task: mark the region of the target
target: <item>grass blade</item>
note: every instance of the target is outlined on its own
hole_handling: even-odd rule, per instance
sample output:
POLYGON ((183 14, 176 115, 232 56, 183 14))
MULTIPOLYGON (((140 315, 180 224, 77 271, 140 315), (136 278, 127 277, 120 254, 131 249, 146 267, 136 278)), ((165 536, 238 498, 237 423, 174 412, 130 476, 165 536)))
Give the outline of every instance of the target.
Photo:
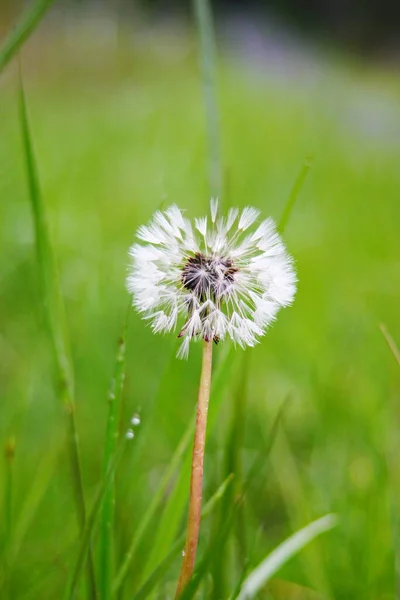
POLYGON ((334 514, 329 514, 313 522, 297 532, 276 548, 257 568, 252 571, 243 584, 237 600, 249 600, 254 597, 261 589, 282 566, 305 546, 318 536, 334 527, 337 523, 337 518, 334 514))
POLYGON ((22 541, 48 487, 50 481, 54 474, 57 462, 60 456, 61 450, 65 443, 65 438, 57 439, 49 448, 44 457, 43 461, 38 465, 35 479, 28 493, 24 499, 23 505, 18 516, 15 520, 15 524, 12 542, 10 552, 10 558, 11 564, 15 559, 19 551, 22 541))
POLYGON ((5 40, 0 48, 0 73, 18 51, 34 30, 54 1, 55 0, 38 0, 32 3, 32 6, 25 11, 17 24, 5 40))
MULTIPOLYGON (((125 361, 126 347, 125 343, 131 309, 131 302, 129 304, 121 337, 119 341, 114 376, 111 384, 108 402, 109 406, 107 422, 102 478, 104 483, 115 453, 118 434, 118 421, 125 376, 125 361)), ((112 475, 108 486, 105 492, 101 514, 99 552, 99 595, 102 600, 110 600, 111 596, 112 572, 112 539, 115 505, 115 497, 114 476, 112 475)))
POLYGON ((286 227, 299 194, 313 163, 313 157, 307 157, 302 166, 295 181, 282 215, 278 225, 278 229, 282 234, 286 227))
MULTIPOLYGON (((396 500, 398 498, 398 494, 396 490, 396 480, 394 476, 396 460, 392 459, 392 452, 389 452, 386 460, 387 464, 389 485, 391 526, 393 542, 394 562, 394 597, 398 600, 400 599, 400 547, 399 543, 400 539, 400 532, 399 513, 396 500)), ((380 323, 380 329, 395 360, 398 366, 400 366, 400 352, 395 341, 387 329, 386 324, 380 323)))
POLYGON ((174 487, 169 497, 161 517, 157 533, 150 556, 144 571, 143 577, 147 577, 168 551, 172 544, 180 528, 188 501, 188 494, 189 478, 191 463, 191 453, 187 451, 180 469, 178 477, 174 487))
MULTIPOLYGON (((224 470, 226 474, 233 473, 235 477, 234 484, 225 496, 214 524, 215 531, 219 530, 223 525, 225 518, 234 502, 234 499, 240 497, 243 493, 243 484, 242 451, 246 418, 246 407, 247 399, 246 392, 250 353, 245 351, 241 358, 241 362, 235 390, 232 395, 232 412, 225 445, 224 470)), ((235 514, 234 530, 231 537, 228 541, 229 549, 234 538, 232 552, 225 552, 213 566, 212 571, 213 586, 211 598, 226 598, 229 587, 229 577, 232 570, 230 566, 230 555, 237 557, 239 565, 243 566, 246 554, 246 542, 244 516, 244 504, 240 503, 235 514)))
MULTIPOLYGON (((155 587, 165 574, 170 566, 177 558, 185 543, 186 532, 184 530, 175 542, 166 556, 151 574, 134 596, 134 600, 146 600, 153 591, 155 587)), ((225 480, 206 504, 203 508, 201 515, 202 519, 206 518, 215 508, 224 496, 234 477, 232 473, 225 480)))
MULTIPOLYGON (((65 323, 65 312, 58 284, 57 272, 53 255, 45 209, 40 190, 37 168, 31 137, 24 91, 21 74, 20 76, 19 97, 19 107, 22 137, 30 200, 33 212, 38 268, 41 286, 41 293, 43 304, 45 309, 44 314, 52 347, 60 384, 60 396, 67 409, 68 423, 68 444, 78 521, 82 532, 85 525, 86 511, 79 451, 79 443, 75 415, 74 386, 72 369, 68 346, 65 323)), ((95 600, 96 590, 93 560, 90 555, 88 571, 88 582, 91 598, 95 600)))
POLYGON ((82 534, 80 547, 74 569, 67 589, 66 596, 67 600, 72 600, 76 595, 78 583, 90 549, 90 545, 102 503, 106 492, 114 476, 116 470, 119 464, 125 449, 130 440, 129 436, 125 435, 123 439, 120 443, 108 468, 106 475, 103 479, 94 500, 92 508, 89 514, 82 534))
POLYGON ((398 365, 400 366, 400 352, 394 340, 388 331, 385 325, 384 324, 380 324, 380 329, 398 365))
POLYGON ((14 469, 15 447, 15 442, 14 438, 10 438, 6 443, 4 449, 5 472, 4 495, 4 528, 2 544, 2 555, 0 579, 0 586, 11 596, 11 590, 8 589, 9 585, 10 551, 13 533, 13 489, 14 469))
POLYGON ((194 574, 192 579, 185 588, 179 600, 191 600, 195 595, 202 581, 209 570, 209 566, 220 560, 221 554, 225 553, 224 548, 228 539, 229 535, 234 524, 235 515, 238 507, 238 502, 231 507, 215 537, 212 541, 209 547, 205 552, 194 574))
POLYGON ((255 479, 257 478, 271 451, 277 436, 284 412, 290 400, 290 395, 283 402, 277 413, 268 436, 268 442, 265 448, 263 448, 255 459, 248 472, 243 484, 243 495, 245 495, 251 487, 255 479))
POLYGON ((175 474, 178 470, 183 456, 189 445, 193 434, 194 422, 192 422, 185 432, 175 452, 155 494, 145 514, 141 520, 133 538, 122 565, 115 580, 113 587, 114 595, 119 589, 126 577, 132 560, 147 530, 161 503, 162 499, 169 484, 175 474))
POLYGON ((4 501, 5 511, 5 545, 4 543, 6 557, 8 555, 13 529, 13 476, 15 452, 15 440, 11 437, 5 445, 4 451, 5 467, 6 474, 5 481, 5 487, 4 491, 5 495, 4 501))
POLYGON ((210 196, 220 197, 222 190, 222 177, 221 154, 220 125, 215 79, 216 81, 216 73, 215 58, 216 52, 214 31, 211 7, 208 0, 194 0, 194 9, 199 40, 199 50, 202 74, 203 89, 208 135, 209 176, 210 196))
MULTIPOLYGON (((283 422, 276 444, 276 451, 271 458, 271 465, 276 477, 276 482, 288 515, 291 528, 294 531, 298 530, 304 522, 311 521, 313 516, 310 510, 310 491, 307 486, 297 457, 291 446, 290 440, 283 422)), ((299 562, 302 563, 311 587, 320 590, 324 596, 331 597, 332 593, 321 551, 320 542, 318 541, 310 547, 304 550, 299 558, 299 562)))
MULTIPOLYGON (((246 477, 242 480, 238 506, 238 511, 242 509, 245 499, 253 485, 255 480, 260 478, 263 468, 266 464, 276 439, 284 412, 290 399, 290 395, 286 397, 278 411, 273 421, 269 432, 267 444, 262 448, 253 461, 247 473, 246 477)), ((229 596, 229 600, 233 600, 239 594, 242 584, 245 579, 248 568, 250 564, 252 551, 247 548, 241 575, 234 589, 234 592, 229 596)))
POLYGON ((400 526, 398 512, 395 499, 393 493, 391 493, 390 502, 390 506, 391 528, 393 541, 394 561, 394 596, 395 600, 400 600, 400 554, 399 550, 400 544, 400 526))
POLYGON ((49 331, 50 338, 53 345, 53 351, 58 370, 63 399, 72 412, 71 404, 73 400, 74 386, 71 364, 66 336, 65 315, 61 297, 58 287, 57 273, 51 245, 45 207, 41 195, 37 169, 28 119, 25 96, 21 77, 19 99, 21 128, 26 165, 26 169, 28 181, 29 195, 33 212, 38 270, 41 288, 41 294, 44 307, 44 318, 49 331))

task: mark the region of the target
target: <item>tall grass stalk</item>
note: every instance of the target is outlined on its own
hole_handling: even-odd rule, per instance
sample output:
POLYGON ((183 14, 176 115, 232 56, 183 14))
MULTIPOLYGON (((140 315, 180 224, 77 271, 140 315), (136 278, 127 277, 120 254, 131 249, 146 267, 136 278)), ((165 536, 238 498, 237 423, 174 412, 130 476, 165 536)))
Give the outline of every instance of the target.
POLYGON ((73 600, 76 596, 78 589, 79 580, 88 555, 90 551, 91 540, 94 534, 95 529, 100 511, 101 506, 108 488, 123 455, 125 449, 131 438, 127 433, 119 444, 107 470, 107 472, 99 487, 90 512, 86 521, 80 542, 80 546, 77 558, 69 583, 67 587, 65 596, 66 600, 73 600))
POLYGON ((34 30, 55 0, 37 0, 23 13, 20 20, 11 32, 6 38, 0 48, 0 73, 16 54, 23 44, 34 30))
POLYGON ((278 229, 282 234, 286 227, 289 220, 296 201, 298 197, 313 163, 313 159, 311 155, 305 159, 305 160, 300 170, 294 183, 285 206, 280 220, 278 224, 278 229))
POLYGON ((176 594, 176 598, 179 598, 192 577, 195 561, 200 527, 204 460, 208 408, 211 384, 212 360, 212 347, 213 341, 203 341, 203 350, 202 367, 198 399, 195 434, 192 459, 189 507, 186 541, 184 551, 181 572, 179 578, 176 594))
MULTIPOLYGON (((52 248, 44 203, 42 199, 36 161, 33 148, 21 72, 20 74, 19 97, 19 110, 24 154, 26 165, 29 193, 33 213, 38 270, 39 274, 42 300, 44 307, 44 316, 52 346, 54 359, 56 365, 60 389, 60 397, 65 407, 67 416, 68 442, 68 449, 72 473, 72 480, 79 526, 82 532, 85 526, 86 512, 81 466, 78 435, 75 410, 73 372, 69 352, 65 322, 65 315, 52 248)), ((90 597, 95 600, 96 594, 95 574, 91 552, 88 564, 88 582, 90 597)))
POLYGON ((220 123, 217 97, 216 74, 216 49, 213 20, 211 8, 208 0, 193 0, 199 44, 199 50, 202 76, 203 92, 206 115, 206 124, 208 136, 208 164, 210 196, 220 197, 222 192, 222 169, 220 123))
MULTIPOLYGON (((114 375, 111 383, 108 401, 108 412, 102 477, 104 483, 115 453, 118 436, 118 421, 125 376, 126 337, 131 306, 129 303, 123 330, 119 341, 114 375)), ((115 479, 113 473, 104 495, 101 517, 99 548, 99 595, 101 600, 110 600, 112 596, 111 586, 112 580, 113 543, 112 542, 115 506, 115 479)))

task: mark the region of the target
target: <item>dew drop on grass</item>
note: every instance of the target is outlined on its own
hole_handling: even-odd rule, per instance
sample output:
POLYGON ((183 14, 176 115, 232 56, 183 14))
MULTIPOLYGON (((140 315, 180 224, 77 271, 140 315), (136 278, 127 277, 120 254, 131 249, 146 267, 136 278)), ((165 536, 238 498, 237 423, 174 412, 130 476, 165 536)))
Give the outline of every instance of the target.
POLYGON ((128 429, 128 430, 125 435, 126 439, 133 439, 134 437, 134 433, 132 429, 128 429))
POLYGON ((139 425, 141 421, 140 417, 136 412, 131 419, 131 423, 133 426, 137 426, 139 425))
POLYGON ((184 557, 186 554, 185 550, 182 550, 182 556, 184 557))

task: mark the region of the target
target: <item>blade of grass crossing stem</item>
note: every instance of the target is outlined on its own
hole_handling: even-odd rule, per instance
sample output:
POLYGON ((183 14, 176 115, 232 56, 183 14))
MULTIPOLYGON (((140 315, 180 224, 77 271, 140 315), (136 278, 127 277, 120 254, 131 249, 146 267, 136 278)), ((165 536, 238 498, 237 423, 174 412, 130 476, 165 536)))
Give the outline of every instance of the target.
MULTIPOLYGON (((191 459, 191 453, 187 452, 182 465, 174 488, 169 497, 160 522, 157 528, 157 535, 147 564, 144 570, 143 577, 147 577, 154 569, 166 553, 176 535, 183 518, 187 502, 190 477, 191 459)), ((227 389, 226 381, 229 381, 229 374, 232 368, 234 360, 233 348, 230 348, 217 366, 211 385, 211 393, 209 410, 207 435, 209 435, 212 429, 217 417, 224 393, 227 389)), ((194 433, 195 415, 190 424, 191 437, 194 433)))
MULTIPOLYGON (((125 375, 126 336, 128 327, 129 317, 131 313, 131 302, 129 304, 122 333, 119 341, 114 374, 111 384, 108 401, 108 412, 102 477, 104 482, 115 452, 118 435, 118 422, 125 375)), ((100 521, 99 560, 99 594, 101 600, 110 600, 111 596, 113 549, 113 529, 115 505, 115 494, 114 475, 112 475, 104 496, 100 521)))
POLYGON ((80 577, 88 556, 90 547, 91 539, 93 535, 102 503, 104 499, 105 494, 119 464, 125 449, 131 438, 126 434, 119 444, 107 471, 106 475, 103 479, 93 502, 92 508, 88 516, 82 536, 79 550, 75 566, 66 591, 66 599, 72 600, 76 595, 80 577))
MULTIPOLYGON (((25 158, 29 195, 32 207, 34 221, 38 268, 41 285, 41 292, 44 308, 46 322, 50 339, 52 343, 54 357, 57 368, 62 400, 66 407, 68 418, 68 444, 78 521, 82 531, 85 524, 86 512, 79 452, 79 444, 75 416, 74 391, 73 376, 67 341, 64 309, 58 283, 57 272, 53 256, 45 209, 40 190, 39 181, 31 137, 21 73, 20 75, 19 98, 20 117, 23 146, 25 158)), ((90 556, 88 567, 88 582, 91 598, 96 598, 96 591, 94 569, 92 556, 90 556)))
MULTIPOLYGON (((135 595, 134 600, 146 600, 154 590, 155 586, 159 583, 175 560, 180 557, 180 554, 184 545, 187 532, 183 531, 165 557, 147 579, 135 595)), ((222 500, 234 477, 232 473, 225 480, 206 504, 203 509, 201 515, 202 519, 206 518, 210 514, 211 514, 217 505, 222 500)))
POLYGON ((208 152, 210 192, 211 196, 220 197, 222 190, 222 171, 220 129, 220 123, 216 87, 216 69, 215 58, 216 54, 214 28, 211 7, 208 0, 193 0, 199 41, 199 50, 202 75, 203 93, 205 106, 208 137, 208 152))
POLYGON ((126 576, 131 563, 143 537, 147 530, 161 503, 165 493, 173 477, 180 467, 183 457, 192 439, 194 427, 194 418, 184 434, 169 464, 169 466, 165 472, 148 508, 141 520, 132 540, 131 544, 127 552, 123 563, 119 571, 113 586, 113 591, 114 595, 118 591, 126 576))
POLYGON ((278 229, 282 234, 285 229, 290 217, 296 201, 298 197, 302 187, 311 168, 313 163, 313 157, 307 157, 301 168, 295 181, 287 202, 285 207, 281 218, 278 225, 278 229))
POLYGON ((230 511, 225 517, 220 529, 216 534, 204 554, 197 567, 191 580, 180 596, 180 600, 190 600, 195 596, 198 589, 210 569, 210 565, 219 562, 221 555, 225 553, 225 547, 230 533, 234 524, 235 514, 238 507, 237 503, 230 507, 230 511))
POLYGON ((337 519, 335 515, 329 514, 313 522, 297 532, 280 545, 266 557, 266 559, 255 569, 250 574, 246 579, 236 600, 249 600, 255 597, 262 588, 279 570, 283 565, 308 544, 317 537, 333 528, 337 523, 337 519))
POLYGON ((36 2, 32 2, 30 7, 25 10, 20 19, 0 47, 0 73, 9 62, 16 54, 23 44, 34 30, 55 0, 37 0, 36 2))
POLYGON ((191 457, 190 452, 187 452, 183 462, 175 485, 169 497, 157 529, 157 533, 150 556, 143 574, 143 578, 147 577, 153 570, 167 552, 174 540, 181 524, 184 516, 188 498, 189 477, 191 464, 191 457))

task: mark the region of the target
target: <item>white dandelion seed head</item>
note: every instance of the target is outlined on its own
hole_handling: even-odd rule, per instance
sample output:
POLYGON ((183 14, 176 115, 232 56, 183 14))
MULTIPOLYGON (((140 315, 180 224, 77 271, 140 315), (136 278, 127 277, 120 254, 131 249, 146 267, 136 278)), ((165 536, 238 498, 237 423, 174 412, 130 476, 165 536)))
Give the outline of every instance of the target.
POLYGON ((255 345, 275 318, 280 308, 290 305, 294 298, 297 280, 291 256, 287 252, 271 217, 255 225, 260 211, 248 206, 241 211, 231 208, 226 217, 218 216, 218 199, 211 199, 210 217, 196 218, 193 225, 175 204, 163 212, 157 210, 149 224, 139 228, 137 236, 142 243, 133 245, 129 251, 131 263, 127 280, 127 289, 132 294, 134 306, 150 324, 154 333, 163 333, 175 330, 179 323, 180 328, 178 336, 183 340, 177 355, 182 358, 187 358, 191 341, 202 339, 217 342, 228 337, 236 344, 242 347, 255 345))

